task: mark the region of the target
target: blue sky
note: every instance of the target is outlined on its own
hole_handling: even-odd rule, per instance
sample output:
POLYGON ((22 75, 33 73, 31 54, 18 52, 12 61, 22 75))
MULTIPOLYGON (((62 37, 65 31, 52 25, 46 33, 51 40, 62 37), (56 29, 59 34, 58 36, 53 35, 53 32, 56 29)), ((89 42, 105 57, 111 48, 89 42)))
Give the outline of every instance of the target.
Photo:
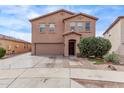
POLYGON ((0 8, 0 34, 2 34, 15 37, 16 38, 22 39, 30 42, 31 40, 31 25, 29 21, 29 19, 31 19, 47 13, 50 12, 60 9, 66 9, 77 13, 81 12, 98 17, 100 19, 97 21, 96 28, 96 34, 97 36, 101 36, 102 34, 115 19, 119 16, 123 16, 124 14, 124 6, 113 6, 101 5, 97 6, 93 5, 69 5, 63 6, 65 5, 57 6, 53 6, 55 5, 49 6, 45 5, 39 6, 38 5, 36 6, 32 5, 34 6, 29 5, 27 6, 14 6, 10 5, 6 6, 1 5, 0 8))

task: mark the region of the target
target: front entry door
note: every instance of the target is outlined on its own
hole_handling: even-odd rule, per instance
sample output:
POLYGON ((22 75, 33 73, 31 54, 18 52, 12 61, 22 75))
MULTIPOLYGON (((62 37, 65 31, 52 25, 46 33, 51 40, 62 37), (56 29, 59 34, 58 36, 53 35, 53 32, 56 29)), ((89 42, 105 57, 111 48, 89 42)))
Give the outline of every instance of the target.
POLYGON ((75 40, 69 40, 69 55, 75 55, 75 40))

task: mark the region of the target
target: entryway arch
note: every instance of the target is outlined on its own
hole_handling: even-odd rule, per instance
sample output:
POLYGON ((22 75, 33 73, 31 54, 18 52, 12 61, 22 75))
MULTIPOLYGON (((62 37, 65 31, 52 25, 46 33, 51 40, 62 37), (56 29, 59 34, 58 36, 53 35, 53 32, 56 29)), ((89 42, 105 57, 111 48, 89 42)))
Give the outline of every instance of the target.
POLYGON ((81 34, 76 32, 69 32, 64 34, 63 33, 64 39, 64 56, 67 56, 72 55, 76 56, 77 52, 78 54, 79 52, 78 46, 77 46, 80 40, 81 34))

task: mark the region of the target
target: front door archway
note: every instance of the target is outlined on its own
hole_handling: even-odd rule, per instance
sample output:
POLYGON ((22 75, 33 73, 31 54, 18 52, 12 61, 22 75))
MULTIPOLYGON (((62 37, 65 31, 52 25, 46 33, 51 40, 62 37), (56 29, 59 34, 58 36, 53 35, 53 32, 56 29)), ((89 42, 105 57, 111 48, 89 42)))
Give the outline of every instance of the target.
POLYGON ((69 41, 69 45, 68 43, 69 47, 68 46, 69 50, 68 48, 69 53, 68 51, 69 55, 75 55, 76 42, 76 40, 72 39, 70 40, 69 41))

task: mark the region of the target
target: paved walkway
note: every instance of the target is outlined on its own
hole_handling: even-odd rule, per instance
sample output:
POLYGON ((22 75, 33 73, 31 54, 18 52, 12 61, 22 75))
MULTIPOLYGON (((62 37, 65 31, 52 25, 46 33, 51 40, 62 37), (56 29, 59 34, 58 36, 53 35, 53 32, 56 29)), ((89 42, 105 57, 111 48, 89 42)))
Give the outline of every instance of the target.
POLYGON ((84 69, 80 68, 82 64, 79 63, 78 60, 73 60, 73 58, 65 58, 61 56, 55 57, 31 56, 29 52, 25 54, 14 57, 2 60, 0 60, 0 87, 12 87, 16 88, 17 87, 22 88, 29 87, 27 88, 44 87, 55 87, 60 88, 79 87, 83 87, 85 86, 81 85, 72 79, 80 79, 95 80, 106 81, 119 82, 124 83, 124 72, 109 71, 97 70, 84 69))

